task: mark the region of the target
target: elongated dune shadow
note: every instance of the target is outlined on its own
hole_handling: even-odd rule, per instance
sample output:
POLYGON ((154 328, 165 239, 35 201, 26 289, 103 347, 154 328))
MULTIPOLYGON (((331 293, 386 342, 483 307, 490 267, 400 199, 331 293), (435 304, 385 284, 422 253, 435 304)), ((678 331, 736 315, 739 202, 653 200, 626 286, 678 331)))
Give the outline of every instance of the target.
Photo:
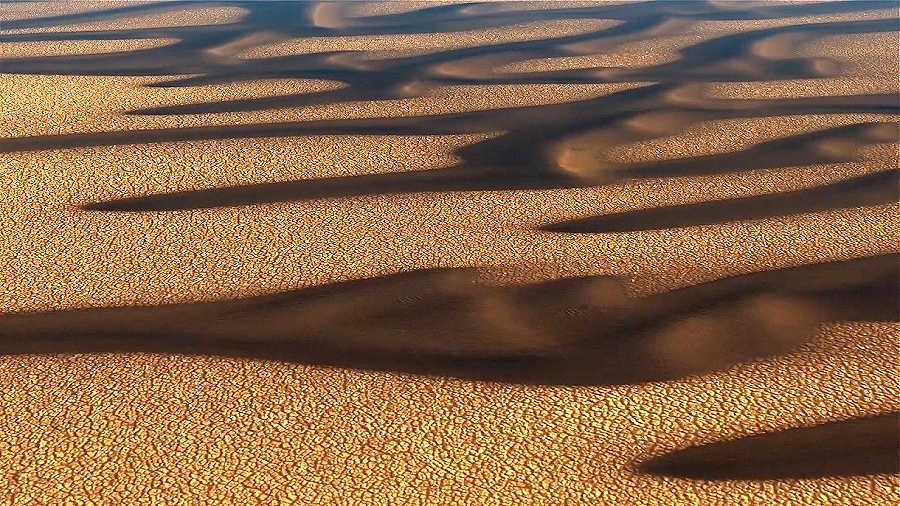
POLYGON ((142 307, 104 308, 0 315, 0 354, 104 352, 155 352, 231 356, 494 381, 536 384, 619 384, 666 380, 718 370, 749 360, 789 352, 813 338, 817 326, 827 321, 898 320, 898 255, 886 255, 749 274, 702 284, 644 298, 631 297, 620 280, 608 277, 571 278, 524 286, 496 287, 478 283, 472 269, 425 270, 237 300, 142 307))
MULTIPOLYGON (((788 137, 754 146, 742 151, 667 161, 613 165, 594 174, 576 174, 545 164, 538 149, 523 152, 518 143, 527 141, 540 146, 543 134, 523 132, 519 135, 484 141, 457 151, 463 163, 450 168, 401 173, 284 181, 152 194, 86 204, 81 207, 86 210, 132 212, 198 209, 251 205, 364 195, 399 194, 422 192, 565 188, 589 186, 598 183, 619 181, 625 179, 732 173, 757 169, 787 167, 803 164, 855 161, 857 147, 884 141, 886 134, 893 138, 896 125, 883 123, 853 125, 788 137), (504 163, 493 160, 501 155, 508 157, 504 163), (828 149, 838 143, 841 149, 828 149)), ((791 194, 728 200, 696 206, 682 206, 673 213, 649 210, 639 217, 651 224, 660 219, 654 213, 667 214, 663 221, 690 223, 709 209, 720 211, 721 221, 771 216, 782 211, 787 214, 896 201, 896 192, 891 192, 892 172, 881 174, 791 194)), ((397 131, 388 126, 392 120, 373 121, 369 127, 363 126, 368 120, 347 122, 341 131, 371 133, 423 133, 415 118, 401 118, 397 131)), ((426 128, 425 133, 461 132, 457 121, 492 121, 476 114, 434 118, 437 123, 453 118, 445 127, 432 125, 426 128)), ((522 110, 518 117, 533 120, 544 107, 522 110)), ((567 104, 558 108, 551 106, 556 112, 572 106, 567 104)))
POLYGON ((809 427, 799 427, 698 446, 677 451, 648 461, 639 466, 640 471, 650 474, 701 480, 763 480, 808 479, 900 473, 900 413, 892 412, 874 416, 831 422, 809 427))
POLYGON ((577 233, 605 233, 639 231, 717 224, 733 221, 750 220, 823 211, 827 210, 894 203, 900 199, 900 170, 888 170, 865 175, 826 185, 794 191, 698 203, 637 210, 557 223, 542 227, 546 231, 577 233))

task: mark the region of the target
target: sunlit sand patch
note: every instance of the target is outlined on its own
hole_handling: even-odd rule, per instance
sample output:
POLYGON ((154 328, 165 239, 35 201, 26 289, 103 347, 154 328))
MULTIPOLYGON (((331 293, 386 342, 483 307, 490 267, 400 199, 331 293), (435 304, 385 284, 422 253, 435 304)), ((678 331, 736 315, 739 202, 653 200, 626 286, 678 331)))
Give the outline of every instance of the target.
MULTIPOLYGON (((727 496, 736 503, 786 505, 811 503, 894 504, 895 475, 839 476, 783 481, 663 479, 638 473, 634 463, 685 447, 806 425, 899 410, 897 323, 846 322, 826 325, 799 351, 677 381, 607 387, 546 387, 456 380, 258 360, 142 353, 0 356, 0 388, 5 416, 0 417, 0 475, 7 476, 11 496, 43 504, 74 502, 305 503, 374 502, 474 504, 719 504, 727 496)), ((330 136, 216 140, 7 153, 0 157, 0 252, 0 312, 206 301, 265 294, 422 268, 479 266, 511 283, 584 275, 623 276, 634 294, 647 295, 737 274, 897 251, 900 205, 889 204, 683 228, 621 233, 549 233, 536 228, 551 222, 637 209, 791 190, 897 165, 896 136, 858 150, 862 161, 699 177, 659 178, 576 189, 402 193, 167 212, 88 212, 77 205, 119 196, 308 178, 438 169, 457 161, 452 151, 493 134, 461 136, 330 136)), ((337 88, 341 83, 304 81, 181 88, 141 88, 162 78, 73 78, 1 75, 0 109, 26 112, 1 122, 0 137, 92 129, 129 129, 305 119, 401 115, 553 101, 623 88, 480 86, 438 88, 429 97, 237 114, 122 117, 122 110, 337 88)), ((666 136, 673 130, 650 117, 631 126, 666 136)), ((752 123, 752 137, 766 139, 766 123, 752 123)), ((790 117, 790 124, 803 131, 810 116, 790 117)), ((682 143, 698 142, 710 133, 680 135, 682 143)), ((698 150, 730 150, 708 139, 698 150)), ((768 126, 781 136, 785 128, 773 118, 768 126)), ((741 120, 724 125, 728 132, 746 127, 741 120)), ((686 353, 682 342, 671 353, 686 353)))
POLYGON ((677 50, 703 40, 703 35, 686 35, 682 36, 655 38, 651 41, 644 41, 627 43, 617 47, 612 51, 598 54, 537 59, 524 61, 499 67, 494 71, 504 73, 521 73, 542 72, 601 67, 623 67, 632 68, 644 66, 658 65, 678 59, 677 50))
POLYGON ((166 46, 176 43, 178 39, 165 38, 153 39, 99 40, 86 40, 54 41, 0 42, 0 58, 18 58, 56 56, 96 54, 142 50, 166 46))
POLYGON ((844 75, 854 77, 883 80, 892 79, 896 87, 897 81, 897 71, 900 66, 900 40, 896 33, 875 33, 871 34, 863 34, 825 37, 811 42, 800 48, 800 55, 832 58, 845 64, 844 75))
POLYGON ((637 3, 641 0, 619 0, 599 1, 557 0, 547 1, 532 0, 528 1, 515 1, 511 2, 503 1, 492 1, 479 3, 466 7, 463 11, 464 14, 471 15, 479 15, 510 12, 533 11, 547 9, 574 9, 595 7, 599 7, 632 3, 637 3))
POLYGON ((745 82, 715 83, 708 86, 709 98, 746 99, 796 98, 813 97, 900 93, 900 85, 896 79, 886 78, 847 78, 834 78, 745 82))
MULTIPOLYGON (((487 134, 423 136, 360 135, 292 136, 272 138, 226 139, 119 146, 115 148, 116 156, 105 155, 108 147, 61 151, 58 155, 35 156, 34 161, 58 158, 59 162, 75 166, 88 160, 95 164, 99 173, 94 175, 94 185, 83 179, 82 195, 74 187, 70 187, 71 198, 65 199, 58 195, 60 205, 80 205, 86 201, 114 199, 147 194, 295 180, 434 170, 455 165, 461 160, 454 154, 456 150, 500 134, 487 134), (149 158, 157 163, 143 165, 141 161, 149 158), (226 154, 228 159, 219 159, 212 154, 226 154), (111 176, 121 170, 121 179, 111 176), (172 179, 171 174, 178 174, 178 179, 172 179)), ((27 159, 16 156, 11 158, 23 162, 27 159)), ((52 170, 47 165, 36 171, 52 170)), ((39 193, 40 189, 36 187, 30 190, 39 193)))
POLYGON ((0 83, 0 102, 6 110, 17 110, 17 116, 3 115, 0 119, 0 133, 7 137, 115 130, 192 126, 207 124, 231 124, 243 117, 244 122, 263 121, 266 117, 265 113, 231 114, 198 116, 130 116, 123 113, 130 110, 196 102, 249 99, 295 93, 308 93, 338 89, 346 85, 335 81, 294 79, 270 79, 219 85, 179 87, 145 87, 177 77, 42 76, 1 74, 0 83))
MULTIPOLYGON (((608 160, 621 163, 631 163, 691 157, 738 151, 762 142, 839 126, 871 122, 888 122, 900 120, 900 115, 884 114, 832 114, 830 115, 799 115, 712 121, 690 127, 679 134, 662 138, 611 147, 603 150, 603 157, 608 160)), ((888 141, 896 134, 885 129, 887 137, 883 141, 888 141)))
POLYGON ((358 2, 347 3, 344 12, 347 16, 355 18, 362 18, 387 15, 407 13, 427 8, 446 5, 452 5, 470 3, 469 0, 411 0, 399 2, 376 1, 358 2))
POLYGON ((25 310, 62 304, 111 304, 126 300, 103 289, 91 296, 108 275, 122 266, 139 269, 122 278, 123 283, 149 283, 145 288, 128 290, 147 302, 149 293, 162 294, 149 286, 182 281, 189 292, 177 288, 172 296, 185 301, 206 292, 206 298, 218 296, 208 289, 234 283, 229 292, 238 294, 249 279, 261 291, 280 289, 265 279, 283 268, 280 283, 322 284, 327 278, 309 277, 315 271, 323 274, 348 261, 349 277, 370 261, 373 273, 387 273, 411 261, 418 263, 416 251, 442 246, 433 239, 441 235, 421 234, 427 228, 452 229, 459 224, 414 224, 428 206, 426 197, 417 204, 427 206, 409 216, 409 206, 392 212, 370 197, 364 206, 377 213, 354 216, 355 199, 278 205, 262 205, 195 213, 132 214, 75 212, 78 205, 126 196, 316 178, 430 170, 456 164, 455 150, 483 139, 485 135, 452 136, 336 136, 210 141, 62 150, 0 157, 2 171, 11 176, 0 181, 0 189, 5 197, 0 204, 0 215, 16 217, 0 221, 0 235, 11 239, 0 246, 0 256, 29 274, 25 278, 39 277, 46 290, 29 294, 27 281, 0 296, 4 310, 25 310), (276 234, 264 240, 272 247, 262 257, 251 252, 259 247, 255 239, 244 246, 203 246, 191 253, 169 257, 169 239, 186 247, 182 240, 219 241, 238 230, 253 234, 276 234), (387 250, 371 249, 386 230, 398 225, 410 242, 387 250), (105 273, 66 269, 41 269, 42 262, 70 261, 72 266, 104 265, 105 273), (137 234, 127 247, 99 247, 126 238, 123 234, 137 234), (200 291, 190 287, 205 285, 190 281, 191 276, 213 281, 200 291), (236 276, 236 272, 256 270, 263 278, 236 276), (24 250, 33 252, 19 262, 8 257, 24 250), (229 251, 244 251, 232 260, 220 258, 229 251), (170 237, 159 242, 151 238, 161 232, 170 237), (99 256, 89 253, 96 246, 104 250, 99 256), (323 247, 331 252, 316 260, 323 247))
POLYGON ((128 483, 103 495, 121 503, 135 503, 146 497, 182 498, 195 503, 367 503, 374 495, 405 503, 466 504, 603 504, 610 497, 628 496, 628 504, 717 504, 722 497, 777 506, 805 504, 816 494, 853 504, 891 504, 895 476, 855 476, 792 481, 789 487, 744 480, 706 481, 652 479, 622 464, 682 447, 897 409, 896 353, 884 354, 895 347, 897 324, 855 323, 829 326, 817 335, 816 345, 793 354, 681 381, 621 387, 555 388, 475 382, 244 359, 136 353, 0 357, 0 381, 10 413, 0 419, 0 430, 10 457, 0 461, 0 473, 19 473, 14 491, 45 505, 64 497, 96 497, 87 491, 108 490, 110 483, 128 483), (155 492, 159 467, 192 477, 194 486, 175 491, 155 492), (74 431, 78 434, 79 450, 69 451, 74 431), (242 475, 240 485, 222 478, 242 475), (537 455, 550 464, 533 465, 537 455), (486 451, 504 458, 482 458, 486 451), (336 488, 335 481, 353 486, 336 488))
POLYGON ((31 28, 0 30, 0 34, 7 35, 38 33, 73 32, 113 30, 127 30, 191 26, 198 26, 231 23, 240 19, 247 13, 246 9, 234 6, 200 7, 180 8, 168 6, 163 12, 133 15, 124 15, 119 19, 98 21, 94 22, 31 28))
MULTIPOLYGON (((632 68, 664 64, 678 59, 680 50, 698 43, 726 35, 761 29, 815 23, 868 19, 879 19, 895 16, 893 11, 886 9, 849 14, 809 16, 763 20, 725 21, 702 21, 689 23, 679 20, 670 20, 650 30, 638 41, 633 35, 579 42, 563 46, 572 56, 528 60, 498 67, 496 72, 526 73, 604 67, 621 67, 632 68)), ((786 57, 782 52, 791 50, 792 46, 785 46, 777 35, 774 40, 761 42, 762 56, 769 58, 786 57)))
POLYGON ((402 51, 409 55, 517 41, 533 40, 585 33, 605 28, 618 23, 611 20, 560 20, 536 22, 502 28, 428 34, 412 34, 302 38, 276 44, 262 46, 240 54, 244 58, 265 58, 335 51, 377 51, 381 50, 402 51))
POLYGON ((329 120, 426 115, 555 103, 587 99, 637 87, 643 83, 566 85, 474 85, 454 86, 432 89, 425 97, 348 103, 234 113, 215 113, 171 116, 165 115, 127 115, 123 112, 157 107, 226 100, 236 100, 287 94, 308 93, 338 89, 346 85, 334 81, 278 79, 236 83, 228 85, 178 87, 144 87, 167 79, 159 77, 41 76, 4 74, 0 80, 0 105, 18 110, 17 116, 7 115, 0 117, 0 133, 8 137, 47 135, 78 132, 91 132, 212 125, 227 125, 272 122, 329 120))
POLYGON ((306 201, 287 202, 171 212, 119 213, 77 211, 78 205, 122 197, 190 189, 371 172, 420 170, 454 162, 449 151, 478 138, 448 136, 431 138, 343 137, 344 152, 332 148, 334 140, 323 138, 289 138, 277 140, 232 140, 105 147, 8 154, 0 157, 3 173, 12 175, 0 181, 0 215, 11 217, 0 221, 0 235, 12 239, 0 245, 0 264, 16 269, 0 294, 2 307, 17 311, 93 306, 210 300, 265 293, 420 268, 495 265, 520 266, 526 274, 546 277, 625 273, 654 281, 644 289, 668 289, 732 274, 737 269, 752 270, 891 251, 900 232, 896 206, 817 213, 806 217, 628 234, 557 234, 536 231, 541 224, 603 213, 792 189, 833 180, 860 170, 852 164, 797 168, 796 172, 653 180, 581 189, 538 191, 445 192, 357 197, 306 201), (66 269, 47 269, 46 265, 67 265, 66 269), (313 163, 333 166, 313 170, 313 163), (690 260, 703 256, 702 267, 690 260))
POLYGON ((50 0, 46 1, 20 2, 4 2, 0 14, 0 21, 10 21, 75 14, 126 7, 150 4, 165 0, 125 1, 106 0, 84 1, 63 1, 50 0))

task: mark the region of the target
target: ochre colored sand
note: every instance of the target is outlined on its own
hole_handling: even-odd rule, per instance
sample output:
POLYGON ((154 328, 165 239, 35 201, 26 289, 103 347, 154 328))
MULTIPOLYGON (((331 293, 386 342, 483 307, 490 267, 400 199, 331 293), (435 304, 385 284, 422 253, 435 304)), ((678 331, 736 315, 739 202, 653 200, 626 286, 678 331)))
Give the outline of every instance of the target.
MULTIPOLYGON (((239 24, 252 5, 149 11, 128 18, 80 19, 0 30, 0 107, 0 328, 0 497, 12 504, 64 504, 67 500, 117 504, 635 504, 893 504, 900 483, 895 475, 841 473, 840 451, 862 436, 887 441, 874 449, 881 458, 896 434, 857 435, 847 423, 822 442, 813 432, 803 449, 748 443, 748 461, 772 461, 789 471, 770 479, 684 476, 717 464, 714 445, 689 472, 643 464, 703 444, 900 411, 900 329, 866 287, 882 288, 900 237, 899 205, 878 187, 819 198, 808 209, 766 199, 745 219, 717 220, 691 205, 805 191, 898 169, 897 107, 883 96, 898 93, 896 32, 839 33, 842 23, 870 23, 895 17, 896 9, 777 16, 749 21, 670 20, 647 30, 603 37, 623 22, 581 12, 610 2, 557 2, 543 7, 571 11, 548 22, 533 4, 470 5, 432 21, 458 20, 435 33, 387 34, 393 16, 414 16, 438 2, 384 4, 321 4, 304 14, 310 27, 337 35, 296 37, 273 30, 242 34, 197 56, 165 54, 143 74, 94 71, 96 54, 165 49, 185 26, 239 24), (775 30, 703 77, 701 64, 667 74, 697 44, 756 30, 775 30), (428 61, 429 54, 565 36, 554 55, 537 57, 531 45, 428 61), (40 33, 146 29, 173 30, 150 38, 48 41, 40 33), (629 213, 664 206, 684 215, 677 228, 630 229, 629 213), (618 214, 626 231, 553 232, 552 226, 618 214), (814 77, 762 73, 767 63, 808 58, 814 77), (618 353, 642 360, 601 371, 589 367, 618 353), (293 65, 330 71, 301 78, 276 73, 293 65), (818 475, 810 461, 837 458, 837 470, 818 475), (605 339, 585 346, 579 336, 596 330, 605 339), (367 25, 386 33, 341 36, 367 25), (789 29, 824 22, 823 34, 789 29), (335 51, 323 61, 290 60, 335 51), (529 377, 529 366, 553 363, 529 377), (845 291, 862 301, 843 304, 845 291)), ((4 5, 3 23, 139 4, 52 3, 4 5)))

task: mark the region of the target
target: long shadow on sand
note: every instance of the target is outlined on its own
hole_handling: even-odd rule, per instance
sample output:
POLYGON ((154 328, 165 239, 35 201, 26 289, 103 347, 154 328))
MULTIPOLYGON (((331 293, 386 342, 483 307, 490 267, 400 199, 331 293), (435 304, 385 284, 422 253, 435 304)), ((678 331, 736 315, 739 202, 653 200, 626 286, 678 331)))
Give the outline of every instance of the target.
POLYGON ((841 477, 885 474, 896 475, 900 470, 900 413, 894 412, 874 416, 831 422, 815 426, 794 428, 684 449, 651 460, 638 467, 644 473, 682 478, 705 480, 764 480, 809 479, 837 476, 841 477))
MULTIPOLYGON (((753 8, 716 6, 686 2, 661 2, 505 13, 483 5, 442 6, 405 13, 346 20, 344 25, 328 28, 316 24, 316 4, 251 2, 238 4, 250 12, 238 22, 222 25, 115 31, 3 35, 4 41, 98 38, 177 37, 181 43, 151 50, 115 54, 5 59, 3 72, 126 75, 200 74, 166 84, 180 86, 284 77, 336 79, 349 87, 327 92, 246 100, 188 104, 131 112, 144 115, 261 110, 277 107, 332 104, 424 96, 437 87, 457 84, 632 83, 640 87, 588 100, 558 104, 425 116, 272 123, 56 135, 4 139, 0 152, 201 140, 319 135, 422 135, 505 132, 496 137, 459 150, 460 165, 446 169, 408 173, 292 181, 130 197, 85 205, 87 209, 113 211, 158 211, 244 205, 359 195, 462 190, 535 189, 581 187, 636 178, 732 173, 748 170, 856 160, 855 149, 865 144, 895 140, 896 125, 888 122, 853 125, 786 137, 737 152, 662 161, 625 164, 591 161, 567 162, 584 147, 571 141, 587 135, 590 147, 597 149, 676 134, 688 127, 707 121, 807 114, 894 113, 900 111, 894 93, 771 100, 729 100, 709 98, 696 90, 698 83, 824 77, 840 74, 839 68, 815 58, 794 58, 759 50, 760 43, 782 47, 783 53, 823 36, 894 31, 897 20, 888 19, 804 24, 753 30, 722 36, 684 48, 674 62, 633 69, 601 68, 519 73, 491 71, 508 62, 572 55, 572 47, 589 47, 588 53, 612 50, 629 43, 675 34, 684 28, 674 18, 692 21, 770 19, 806 12, 823 14, 884 8, 884 3, 849 5, 828 2, 798 9, 791 6, 753 8), (571 36, 486 45, 365 62, 357 61, 355 52, 342 51, 244 60, 222 50, 240 51, 260 34, 279 40, 302 36, 390 35, 487 28, 542 19, 615 19, 620 25, 571 36)), ((8 22, 5 29, 36 27, 88 19, 83 15, 8 22)), ((164 12, 175 4, 142 7, 140 12, 164 12)), ((101 18, 138 13, 126 9, 97 14, 101 18)))
POLYGON ((620 281, 607 277, 574 278, 518 287, 492 287, 477 283, 472 269, 426 270, 237 300, 144 307, 103 308, 0 316, 0 354, 98 352, 164 352, 271 359, 323 365, 448 376, 469 379, 540 384, 618 384, 668 380, 725 368, 748 360, 791 351, 811 339, 820 324, 831 321, 896 321, 898 304, 898 255, 887 255, 736 276, 644 298, 630 297, 620 281))
POLYGON ((900 171, 888 170, 848 179, 831 184, 807 189, 748 197, 636 210, 558 223, 542 227, 546 231, 574 233, 608 233, 638 231, 717 224, 729 222, 817 212, 828 210, 896 203, 900 194, 900 171))
MULTIPOLYGON (((582 187, 638 178, 728 174, 754 170, 857 161, 861 146, 897 141, 896 122, 867 122, 782 137, 733 152, 649 162, 619 163, 583 154, 673 135, 708 121, 819 114, 897 114, 900 110, 894 93, 759 100, 719 100, 703 93, 703 84, 840 77, 840 64, 825 58, 799 57, 800 47, 826 36, 896 32, 897 18, 797 24, 725 34, 680 49, 673 61, 634 68, 599 67, 527 72, 498 71, 514 62, 613 52, 628 45, 682 34, 698 22, 759 20, 868 11, 890 7, 886 2, 823 2, 810 5, 755 6, 737 2, 655 2, 511 11, 494 4, 449 5, 363 18, 328 18, 329 5, 299 2, 168 2, 2 23, 5 31, 109 20, 197 7, 239 6, 248 12, 238 21, 221 25, 1 34, 0 42, 174 38, 177 43, 151 49, 105 54, 3 59, 3 73, 31 74, 168 76, 160 87, 202 86, 276 78, 327 79, 347 84, 338 90, 260 98, 179 104, 129 111, 135 117, 245 112, 423 97, 445 86, 507 84, 632 84, 634 89, 569 103, 434 115, 82 133, 2 139, 0 152, 205 140, 322 135, 424 135, 504 132, 456 152, 461 162, 453 168, 419 172, 283 182, 119 198, 83 206, 94 211, 161 211, 272 203, 330 197, 436 191, 582 187), (556 19, 614 21, 611 26, 579 34, 433 51, 427 54, 371 59, 357 51, 336 51, 247 59, 240 54, 257 46, 307 37, 395 36, 484 29, 556 19)), ((554 385, 618 385, 677 379, 795 350, 811 340, 822 323, 846 321, 899 321, 900 256, 893 254, 747 274, 641 298, 630 295, 622 279, 588 276, 512 288, 481 285, 475 271, 464 269, 425 270, 243 299, 146 307, 123 307, 0 315, 0 354, 107 352, 154 352, 228 356, 479 380, 554 385)), ((710 444, 671 453, 640 465, 641 472, 696 479, 776 479, 890 473, 897 472, 897 413, 710 444)), ((885 167, 879 172, 806 190, 615 214, 545 227, 558 232, 613 232, 689 226, 897 202, 897 167, 885 167)))
MULTIPOLYGON (((868 135, 869 130, 892 131, 896 126, 886 123, 852 125, 779 139, 736 152, 663 161, 627 164, 602 164, 596 167, 577 168, 575 173, 555 167, 546 160, 547 148, 522 148, 530 144, 525 140, 547 139, 548 132, 530 132, 525 135, 487 141, 459 150, 457 154, 463 159, 461 164, 445 169, 401 173, 287 181, 138 196, 84 205, 85 209, 99 211, 166 211, 248 205, 364 195, 452 191, 565 188, 582 187, 640 177, 650 177, 724 174, 759 169, 781 168, 806 164, 847 162, 857 160, 856 149, 866 144, 886 141, 886 135, 868 135), (834 145, 842 146, 841 150, 828 149, 834 145)), ((460 133, 460 129, 431 126, 425 129, 367 128, 366 133, 394 134, 425 133, 460 133)), ((765 203, 776 205, 765 212, 772 214, 788 214, 796 207, 783 199, 765 203)), ((315 133, 360 133, 352 128, 346 129, 335 126, 315 133)), ((875 201, 891 200, 890 190, 879 190, 875 201)), ((734 202, 736 210, 728 212, 737 215, 746 213, 746 204, 734 202)), ((842 207, 853 199, 840 197, 831 207, 842 207)), ((527 124, 537 124, 540 112, 526 119, 527 124)), ((828 207, 826 202, 818 197, 812 207, 828 207)), ((816 195, 832 193, 832 188, 810 191, 816 195)), ((279 125, 265 125, 260 131, 270 132, 279 125)), ((722 201, 718 207, 731 207, 732 202, 722 201)), ((877 179, 865 185, 880 185, 882 180, 877 179)), ((613 126, 613 136, 620 137, 617 126, 613 126)), ((616 94, 623 100, 629 100, 628 94, 616 94)), ((151 139, 161 131, 148 132, 151 139)), ((888 189, 889 175, 883 182, 888 189)), ((513 111, 507 117, 518 117, 513 111)), ((133 132, 121 134, 131 136, 133 132)))

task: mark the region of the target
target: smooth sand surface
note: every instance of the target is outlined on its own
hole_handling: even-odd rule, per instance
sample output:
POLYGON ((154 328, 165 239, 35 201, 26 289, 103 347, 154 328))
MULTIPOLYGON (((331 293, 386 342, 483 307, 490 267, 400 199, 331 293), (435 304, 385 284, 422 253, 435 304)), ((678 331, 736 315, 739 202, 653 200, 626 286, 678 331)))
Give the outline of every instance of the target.
POLYGON ((175 43, 178 39, 140 39, 136 40, 103 40, 81 41, 60 41, 46 42, 42 41, 10 42, 0 43, 0 58, 17 57, 57 56, 84 54, 101 54, 122 51, 131 51, 154 48, 175 43))
POLYGON ((896 9, 884 2, 736 2, 370 3, 233 2, 185 7, 164 3, 44 2, 2 5, 0 106, 0 166, 0 501, 12 504, 388 504, 894 504, 898 498, 900 210, 896 9))
POLYGON ((20 7, 13 4, 13 19, 5 23, 0 33, 4 35, 14 35, 44 33, 108 31, 154 29, 161 29, 172 26, 198 26, 230 23, 239 20, 246 14, 247 10, 234 6, 222 6, 206 7, 194 5, 184 7, 171 3, 167 4, 159 1, 116 2, 71 2, 38 1, 26 3, 20 7), (37 21, 34 27, 24 28, 15 28, 16 22, 25 18, 46 19, 50 23, 37 21), (67 23, 58 19, 48 19, 55 16, 70 16, 75 19, 84 18, 98 19, 96 21, 67 23), (54 4, 71 5, 72 9, 58 9, 54 4), (95 14, 104 11, 112 11, 108 16, 95 14), (152 11, 146 15, 143 11, 152 11))

